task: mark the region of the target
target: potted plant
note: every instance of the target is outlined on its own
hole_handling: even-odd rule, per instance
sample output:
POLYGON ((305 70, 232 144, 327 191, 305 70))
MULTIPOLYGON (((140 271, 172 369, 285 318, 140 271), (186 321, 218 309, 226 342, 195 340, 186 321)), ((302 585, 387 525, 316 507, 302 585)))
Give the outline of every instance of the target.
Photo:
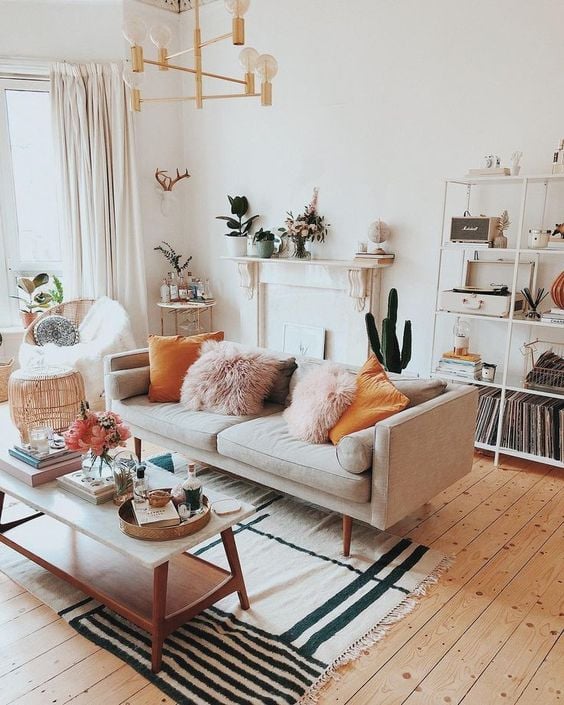
POLYGON ((38 314, 39 310, 47 308, 52 303, 52 297, 49 293, 39 290, 49 282, 49 275, 45 273, 40 273, 32 279, 25 277, 18 277, 17 282, 18 289, 23 292, 23 296, 13 296, 11 297, 19 300, 23 305, 20 310, 20 314, 23 326, 26 328, 34 321, 38 314))
POLYGON ((248 199, 244 196, 228 197, 232 215, 228 216, 217 216, 216 219, 224 220, 229 230, 225 235, 227 239, 228 251, 229 256, 236 257, 246 256, 247 252, 247 238, 251 231, 254 221, 260 216, 256 215, 252 216, 246 220, 243 220, 247 213, 249 208, 249 204, 248 199))
POLYGON ((274 252, 274 248, 275 234, 269 230, 263 230, 261 227, 254 236, 253 241, 256 247, 257 256, 261 258, 271 258, 274 252))

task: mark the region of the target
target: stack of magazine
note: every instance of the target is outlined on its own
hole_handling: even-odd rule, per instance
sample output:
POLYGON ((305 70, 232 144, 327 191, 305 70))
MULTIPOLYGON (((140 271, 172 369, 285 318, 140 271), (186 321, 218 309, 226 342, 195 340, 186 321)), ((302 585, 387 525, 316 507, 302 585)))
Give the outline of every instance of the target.
MULTIPOLYGON (((564 461, 564 400, 555 398, 540 396, 524 392, 507 391, 502 430, 501 447, 516 450, 524 453, 556 460, 564 461)), ((480 393, 476 434, 476 441, 492 446, 496 445, 501 393, 500 389, 481 388, 480 393)))
POLYGON ((81 467, 81 453, 69 450, 65 448, 59 449, 50 448, 47 452, 37 452, 23 445, 17 445, 8 449, 8 453, 17 462, 4 463, 2 469, 30 486, 36 486, 53 480, 60 476, 73 471, 81 467))
POLYGON ((464 355, 459 355, 451 351, 446 351, 441 357, 435 370, 436 374, 443 377, 459 380, 467 380, 480 379, 482 366, 480 354, 468 353, 464 355))
POLYGON ((548 311, 542 314, 541 318, 543 322, 548 323, 553 323, 560 324, 564 326, 564 309, 558 308, 553 308, 548 311))

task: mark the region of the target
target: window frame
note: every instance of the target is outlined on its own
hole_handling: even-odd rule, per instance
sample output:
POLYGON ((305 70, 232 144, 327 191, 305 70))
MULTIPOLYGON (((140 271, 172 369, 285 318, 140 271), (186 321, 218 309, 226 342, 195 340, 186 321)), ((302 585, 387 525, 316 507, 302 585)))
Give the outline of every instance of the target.
POLYGON ((62 261, 53 262, 29 261, 20 259, 19 240, 9 234, 18 232, 17 210, 8 118, 6 91, 15 90, 50 93, 50 84, 48 78, 41 78, 36 75, 32 77, 7 77, 0 72, 0 257, 1 261, 0 278, 0 302, 7 302, 7 305, 0 305, 0 327, 20 326, 18 301, 9 297, 17 294, 17 276, 33 276, 42 270, 62 277, 62 261))

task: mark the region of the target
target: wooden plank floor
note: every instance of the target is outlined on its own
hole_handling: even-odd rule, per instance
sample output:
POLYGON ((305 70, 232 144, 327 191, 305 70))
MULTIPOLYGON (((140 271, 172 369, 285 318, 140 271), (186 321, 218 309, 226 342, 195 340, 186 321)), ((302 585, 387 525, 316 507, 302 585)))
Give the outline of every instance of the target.
MULTIPOLYGON (((457 705, 550 705, 564 702, 564 475, 557 469, 509 458, 496 468, 489 457, 477 456, 471 473, 390 531, 456 556, 455 564, 427 594, 412 613, 392 627, 385 638, 343 672, 343 678, 330 684, 321 697, 319 705, 457 705)), ((173 702, 124 663, 74 632, 61 618, 0 572, 0 704, 41 705, 48 703, 83 705, 167 705, 173 702)))

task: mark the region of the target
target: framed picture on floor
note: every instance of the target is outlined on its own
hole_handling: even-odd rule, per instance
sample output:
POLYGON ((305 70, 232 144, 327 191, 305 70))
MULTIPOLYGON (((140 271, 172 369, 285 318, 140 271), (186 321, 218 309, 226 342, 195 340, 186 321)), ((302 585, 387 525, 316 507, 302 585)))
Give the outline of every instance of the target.
POLYGON ((311 326, 289 323, 283 323, 283 351, 294 355, 322 359, 324 359, 325 347, 325 329, 321 327, 311 326))

